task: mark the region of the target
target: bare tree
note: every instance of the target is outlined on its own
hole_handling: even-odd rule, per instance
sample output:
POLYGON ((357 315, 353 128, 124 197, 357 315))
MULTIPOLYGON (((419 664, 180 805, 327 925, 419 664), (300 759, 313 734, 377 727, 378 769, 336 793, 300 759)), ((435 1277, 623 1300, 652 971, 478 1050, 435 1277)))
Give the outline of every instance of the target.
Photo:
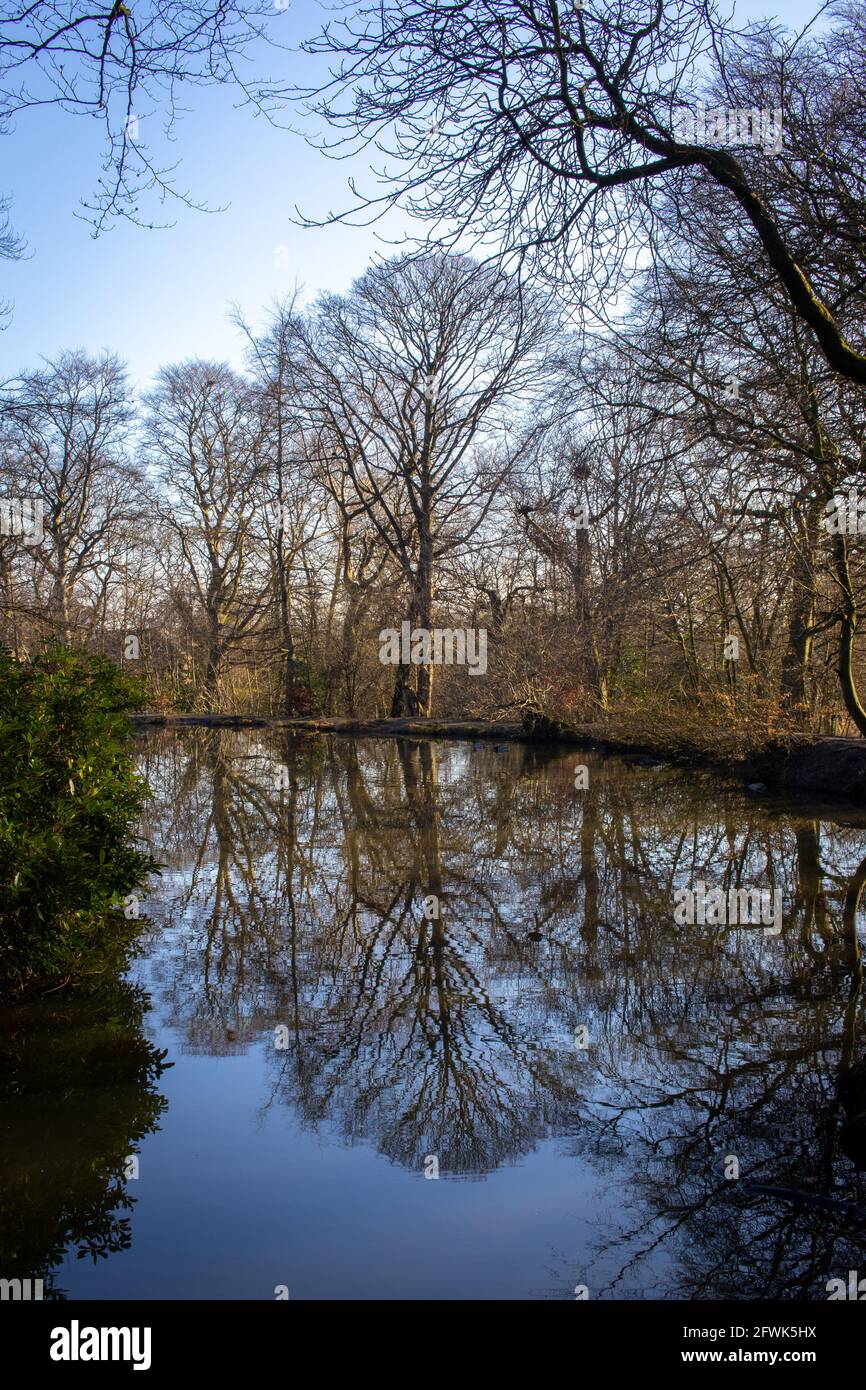
POLYGON ((127 458, 133 406, 124 366, 113 354, 90 359, 83 351, 65 352, 41 369, 23 374, 8 386, 4 403, 3 468, 8 488, 42 507, 45 536, 41 542, 27 547, 34 578, 37 610, 43 606, 42 581, 47 578, 50 590, 45 599, 53 631, 59 641, 81 640, 82 614, 73 612, 73 603, 106 566, 109 539, 129 530, 142 513, 141 476, 127 458))
POLYGON ((225 657, 260 619, 262 598, 267 586, 267 569, 256 562, 262 531, 260 417, 251 387, 223 364, 195 361, 161 370, 156 390, 148 397, 146 429, 150 456, 162 490, 161 516, 166 529, 175 536, 204 622, 204 674, 201 695, 207 707, 213 707, 220 697, 225 657))
POLYGON ((828 35, 789 35, 778 26, 760 24, 741 31, 721 22, 712 4, 681 0, 596 0, 589 6, 556 0, 472 0, 448 7, 435 0, 362 1, 345 19, 327 26, 306 48, 335 58, 330 82, 304 95, 338 132, 336 153, 371 147, 389 157, 377 195, 358 195, 344 217, 401 203, 432 222, 442 236, 498 248, 599 304, 609 302, 639 249, 687 217, 694 193, 706 180, 725 190, 798 316, 810 327, 832 368, 857 383, 866 383, 866 355, 851 291, 862 297, 866 261, 864 147, 866 18, 860 5, 841 5, 828 35), (737 124, 733 139, 716 129, 685 128, 679 113, 693 111, 703 97, 732 111, 737 124), (848 293, 834 296, 821 268, 828 257, 845 263, 848 293), (757 85, 769 113, 778 113, 778 132, 765 141, 760 110, 750 114, 757 85), (750 128, 742 139, 738 120, 745 109, 750 128))
POLYGON ((290 715, 296 711, 296 645, 293 616, 293 582, 296 568, 305 548, 317 538, 318 517, 306 452, 302 401, 303 363, 299 356, 300 338, 297 331, 294 299, 274 304, 264 331, 256 334, 238 310, 233 316, 247 343, 249 363, 258 396, 261 415, 262 486, 270 504, 264 507, 268 547, 277 611, 277 647, 281 668, 280 701, 283 714, 290 715))
MULTIPOLYGON (((540 300, 523 295, 513 279, 464 257, 436 255, 424 258, 400 257, 368 270, 345 298, 329 296, 321 300, 314 318, 302 327, 308 362, 307 386, 312 423, 335 468, 344 471, 367 520, 386 547, 408 588, 410 624, 431 629, 438 568, 444 556, 467 545, 482 525, 513 459, 506 409, 514 412, 537 372, 552 318, 540 300)), ((431 712, 432 663, 420 663, 416 690, 412 689, 410 667, 399 665, 391 713, 431 712)))

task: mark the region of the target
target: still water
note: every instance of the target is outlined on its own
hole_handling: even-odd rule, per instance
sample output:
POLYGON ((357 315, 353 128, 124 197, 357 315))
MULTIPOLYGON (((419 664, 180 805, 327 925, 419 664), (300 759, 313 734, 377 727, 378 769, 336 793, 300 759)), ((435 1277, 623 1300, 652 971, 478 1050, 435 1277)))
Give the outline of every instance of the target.
POLYGON ((137 755, 153 793, 141 831, 164 870, 143 905, 142 948, 129 990, 97 1017, 23 1012, 1 1030, 5 1072, 2 1248, 58 1298, 406 1299, 827 1298, 827 1281, 866 1264, 864 1134, 840 1106, 837 1079, 864 1055, 860 896, 866 869, 866 817, 744 792, 711 776, 572 751, 196 730, 142 738, 137 755), (674 892, 698 884, 779 891, 783 927, 675 923, 674 892), (587 765, 588 787, 575 789, 575 764, 587 765))

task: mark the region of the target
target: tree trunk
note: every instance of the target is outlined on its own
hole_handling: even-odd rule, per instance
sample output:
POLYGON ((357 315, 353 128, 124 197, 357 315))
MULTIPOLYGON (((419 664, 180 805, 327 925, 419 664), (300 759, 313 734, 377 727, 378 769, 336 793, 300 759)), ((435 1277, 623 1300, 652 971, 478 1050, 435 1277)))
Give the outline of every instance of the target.
POLYGON ((69 596, 66 579, 65 568, 61 559, 61 567, 56 574, 53 591, 53 601, 54 617, 57 640, 65 646, 70 644, 69 596))
POLYGON ((861 735, 866 736, 866 713, 859 699, 853 667, 854 641, 858 625, 858 612, 849 570, 847 541, 844 533, 833 535, 833 552, 837 582, 842 593, 843 609, 840 625, 837 668, 842 696, 847 712, 861 735))
POLYGON ((12 566, 9 557, 4 555, 0 559, 0 572, 2 576, 3 599, 4 607, 3 640, 12 652, 15 659, 19 659, 19 638, 17 618, 14 601, 12 577, 12 566))
POLYGON ((279 534, 277 555, 280 646, 282 666, 282 684, 281 699, 284 716, 291 716, 295 709, 295 650, 291 625, 290 602, 286 571, 282 549, 282 533, 279 534))
POLYGON ((794 706, 805 707, 808 702, 807 677, 811 663, 816 597, 813 558, 817 540, 818 503, 812 501, 802 514, 798 547, 795 552, 792 570, 793 591, 786 646, 783 656, 780 683, 781 694, 794 706))
POLYGON ((220 637, 219 615, 211 614, 209 620, 208 644, 202 692, 205 708, 208 712, 217 712, 219 707, 222 659, 222 645, 220 637))
MULTIPOLYGON (((433 574, 433 549, 431 519, 425 515, 419 523, 420 539, 418 566, 412 578, 412 599, 409 619, 412 629, 421 628, 431 634, 434 589, 433 574)), ((391 709, 391 717, 417 716, 429 717, 432 711, 433 667, 432 662, 418 665, 416 688, 412 689, 411 666, 398 665, 391 709)))

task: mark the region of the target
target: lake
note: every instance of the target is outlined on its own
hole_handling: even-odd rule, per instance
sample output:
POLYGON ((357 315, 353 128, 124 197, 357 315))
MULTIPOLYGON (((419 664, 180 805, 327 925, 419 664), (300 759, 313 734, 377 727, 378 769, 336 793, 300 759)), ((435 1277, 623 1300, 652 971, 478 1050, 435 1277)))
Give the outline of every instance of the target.
POLYGON ((300 737, 273 731, 192 730, 137 738, 136 755, 153 792, 141 831, 164 870, 142 905, 142 943, 128 991, 97 1017, 62 1003, 12 1012, 1 1026, 4 1070, 3 1244, 53 1297, 304 1299, 827 1299, 827 1285, 866 1259, 866 1148, 838 1101, 837 1079, 863 1056, 862 888, 866 835, 864 814, 747 792, 711 774, 538 746, 300 737), (701 885, 778 894, 780 922, 676 921, 676 893, 701 885), (113 1067, 118 1050, 142 1063, 134 1078, 113 1067))

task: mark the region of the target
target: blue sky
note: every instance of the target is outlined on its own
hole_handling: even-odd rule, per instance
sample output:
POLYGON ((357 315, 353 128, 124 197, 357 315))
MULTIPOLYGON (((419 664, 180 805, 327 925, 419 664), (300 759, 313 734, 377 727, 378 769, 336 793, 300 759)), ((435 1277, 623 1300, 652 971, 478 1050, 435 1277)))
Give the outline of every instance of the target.
MULTIPOLYGON (((226 314, 234 301, 256 322, 272 298, 291 292, 297 280, 309 297, 321 289, 344 291, 381 247, 374 229, 342 226, 308 229, 291 224, 296 203, 315 214, 345 204, 347 174, 365 175, 365 165, 332 162, 311 148, 298 132, 274 128, 237 105, 231 91, 197 89, 185 94, 186 109, 171 157, 183 160, 176 180, 197 199, 228 210, 207 215, 174 203, 162 214, 175 224, 166 230, 145 230, 121 221, 95 241, 90 226, 74 216, 98 176, 101 145, 99 124, 48 109, 25 115, 1 141, 0 191, 13 196, 13 224, 29 245, 29 259, 0 265, 0 294, 15 306, 11 325, 0 337, 0 380, 66 347, 115 350, 125 359, 138 386, 145 389, 161 364, 198 355, 241 363, 241 344, 226 314), (278 269, 276 247, 287 247, 288 269, 278 269)), ((288 45, 315 32, 325 11, 315 0, 294 0, 288 13, 278 15, 274 33, 288 45)), ((261 59, 270 74, 302 83, 309 74, 308 59, 294 51, 271 52, 261 59)), ((739 16, 775 13, 791 25, 813 13, 813 0, 787 0, 777 8, 751 2, 737 6, 739 16)), ((397 236, 408 223, 395 214, 379 230, 397 236)), ((297 127, 300 117, 293 111, 282 118, 297 127)), ((148 119, 142 119, 140 139, 148 140, 148 119)))

